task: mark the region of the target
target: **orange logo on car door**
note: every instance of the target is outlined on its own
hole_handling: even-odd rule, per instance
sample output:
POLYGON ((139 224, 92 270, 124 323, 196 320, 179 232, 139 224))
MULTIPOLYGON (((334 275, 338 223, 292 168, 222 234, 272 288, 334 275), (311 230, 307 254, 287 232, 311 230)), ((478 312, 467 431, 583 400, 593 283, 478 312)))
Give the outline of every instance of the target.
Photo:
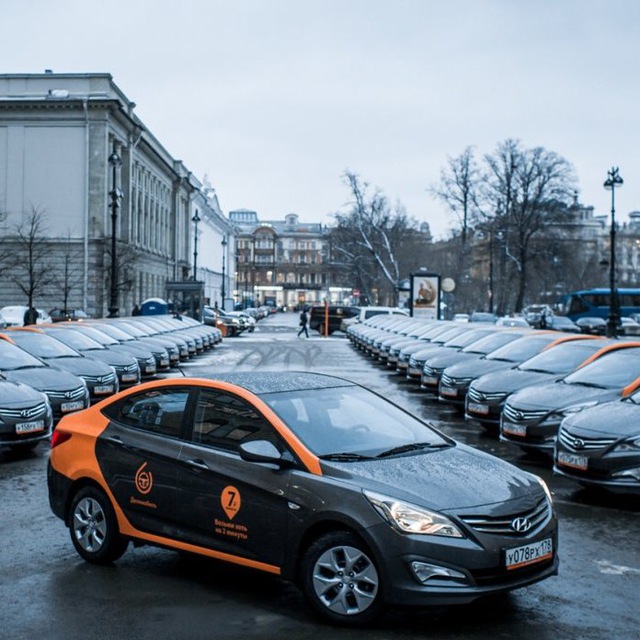
POLYGON ((153 485, 153 477, 151 472, 144 469, 148 463, 146 461, 137 471, 135 477, 135 484, 138 491, 142 494, 146 494, 150 492, 153 485))
POLYGON ((239 492, 234 486, 228 486, 221 492, 221 505, 229 520, 233 519, 240 509, 241 505, 241 497, 239 492))

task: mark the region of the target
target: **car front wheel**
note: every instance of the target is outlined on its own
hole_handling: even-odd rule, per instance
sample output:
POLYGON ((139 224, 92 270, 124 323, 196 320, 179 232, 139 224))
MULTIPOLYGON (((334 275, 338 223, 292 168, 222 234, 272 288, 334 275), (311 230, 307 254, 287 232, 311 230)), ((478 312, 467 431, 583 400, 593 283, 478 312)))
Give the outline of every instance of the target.
POLYGON ((304 556, 301 567, 302 589, 312 608, 324 618, 334 623, 352 626, 367 623, 378 615, 382 607, 380 576, 370 552, 364 544, 355 534, 348 532, 333 532, 320 537, 309 547, 304 556))
POLYGON ((69 520, 69 528, 72 541, 77 552, 86 561, 97 564, 105 564, 113 562, 122 556, 128 547, 128 540, 120 535, 115 514, 108 498, 102 491, 94 487, 84 487, 74 497, 72 502, 69 520))

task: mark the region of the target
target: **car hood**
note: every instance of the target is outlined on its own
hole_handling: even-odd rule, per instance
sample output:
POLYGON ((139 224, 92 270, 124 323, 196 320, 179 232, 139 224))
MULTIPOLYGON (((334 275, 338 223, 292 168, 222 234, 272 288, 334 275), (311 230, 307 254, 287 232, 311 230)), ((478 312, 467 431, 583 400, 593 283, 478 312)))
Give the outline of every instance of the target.
POLYGON ((5 408, 21 408, 25 406, 31 406, 44 400, 43 394, 30 386, 14 381, 8 380, 6 381, 0 381, 0 405, 5 408))
POLYGON ((574 435, 584 435, 594 437, 618 437, 622 438, 640 434, 640 405, 628 401, 616 400, 611 402, 607 402, 580 412, 566 419, 562 424, 574 435))
POLYGON ((523 410, 538 410, 542 409, 553 410, 563 409, 582 402, 607 402, 620 397, 621 389, 602 389, 575 384, 567 384, 560 382, 530 386, 511 395, 507 403, 512 407, 523 410))
POLYGON ((457 378, 473 378, 493 372, 512 368, 515 363, 496 360, 481 359, 469 360, 455 364, 446 368, 445 371, 447 375, 457 378))
POLYGON ((8 379, 28 385, 42 391, 60 391, 62 392, 76 389, 83 384, 82 380, 72 373, 66 370, 53 367, 35 367, 37 368, 24 369, 6 372, 4 374, 8 379))
POLYGON ((438 353, 431 356, 426 360, 426 365, 439 369, 442 369, 463 362, 475 360, 481 357, 480 354, 474 354, 459 352, 449 353, 438 353))
POLYGON ((550 373, 522 371, 511 368, 506 370, 501 370, 481 375, 480 377, 476 378, 472 385, 475 390, 486 393, 499 393, 497 392, 511 393, 531 385, 545 383, 550 381, 557 377, 550 373))
POLYGON ((462 444, 458 443, 447 449, 369 461, 349 463, 322 462, 324 474, 345 479, 357 484, 363 488, 440 511, 456 511, 494 504, 502 504, 508 512, 507 503, 515 500, 535 503, 543 496, 543 489, 535 477, 506 462, 462 444))

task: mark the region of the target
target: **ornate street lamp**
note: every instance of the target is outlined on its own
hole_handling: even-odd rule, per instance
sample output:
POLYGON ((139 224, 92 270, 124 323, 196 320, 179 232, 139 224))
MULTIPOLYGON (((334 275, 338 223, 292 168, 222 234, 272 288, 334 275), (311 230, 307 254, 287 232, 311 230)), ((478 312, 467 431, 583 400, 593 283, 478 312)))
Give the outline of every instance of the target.
POLYGON ((609 274, 610 284, 610 299, 609 314, 607 324, 607 337, 617 337, 619 320, 620 320, 620 310, 618 293, 616 285, 616 262, 615 239, 616 234, 615 211, 615 188, 623 185, 623 180, 620 176, 618 167, 613 167, 607 174, 607 178, 603 185, 605 189, 611 190, 611 218, 610 241, 610 270, 609 274))
POLYGON ((201 220, 198 214, 197 210, 192 218, 192 222, 194 222, 195 231, 194 232, 194 240, 193 269, 193 280, 196 281, 197 279, 197 267, 198 245, 198 225, 201 220))
POLYGON ((222 307, 224 309, 226 293, 225 286, 225 276, 226 278, 225 269, 225 262, 227 242, 226 235, 224 235, 221 243, 222 245, 222 283, 221 287, 222 307))
POLYGON ((112 170, 112 188, 109 194, 110 198, 111 218, 111 260, 109 313, 108 317, 113 318, 119 316, 117 275, 116 234, 118 211, 123 194, 117 183, 118 174, 118 170, 122 164, 120 156, 116 152, 114 148, 108 159, 109 164, 112 170))

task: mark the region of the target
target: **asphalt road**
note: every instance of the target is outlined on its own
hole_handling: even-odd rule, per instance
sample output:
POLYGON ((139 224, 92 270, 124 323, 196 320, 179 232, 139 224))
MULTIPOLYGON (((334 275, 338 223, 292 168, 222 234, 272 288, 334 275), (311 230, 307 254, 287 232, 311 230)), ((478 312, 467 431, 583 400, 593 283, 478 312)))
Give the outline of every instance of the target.
POLYGON ((544 477, 550 485, 560 517, 561 574, 542 583, 503 596, 456 608, 390 611, 372 627, 365 630, 337 629, 317 622, 294 587, 274 577, 236 567, 149 547, 132 548, 112 567, 96 567, 83 562, 74 551, 65 526, 49 512, 45 473, 48 451, 46 443, 24 458, 0 451, 0 638, 10 640, 77 640, 94 637, 106 640, 223 639, 241 638, 301 640, 366 638, 370 640, 417 638, 457 640, 513 638, 603 640, 637 640, 639 623, 640 563, 640 500, 592 495, 566 480, 553 476, 548 468, 469 424, 442 405, 429 402, 413 387, 356 352, 339 333, 325 339, 312 332, 311 339, 296 338, 297 314, 277 314, 260 322, 255 333, 225 340, 214 352, 182 366, 186 376, 201 372, 239 370, 313 370, 347 377, 371 388, 424 417, 455 438, 505 458, 544 477))

